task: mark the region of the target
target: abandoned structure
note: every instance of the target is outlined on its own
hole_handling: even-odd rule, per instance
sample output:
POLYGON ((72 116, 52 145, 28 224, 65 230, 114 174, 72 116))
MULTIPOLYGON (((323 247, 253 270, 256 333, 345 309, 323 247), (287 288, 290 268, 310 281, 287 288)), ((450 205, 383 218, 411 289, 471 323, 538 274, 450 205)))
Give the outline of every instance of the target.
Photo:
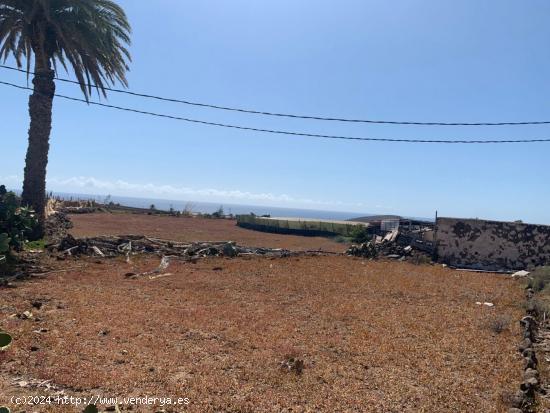
POLYGON ((409 246, 431 256, 439 262, 455 267, 491 271, 502 271, 521 270, 550 264, 550 226, 527 224, 520 222, 506 222, 474 219, 452 218, 440 217, 434 222, 403 218, 396 216, 372 216, 355 219, 351 221, 331 221, 285 218, 260 217, 252 215, 241 215, 237 217, 238 226, 268 232, 293 233, 303 235, 338 235, 349 236, 357 225, 362 225, 367 231, 375 245, 381 243, 391 234, 395 234, 390 241, 403 248, 409 246))
POLYGON ((550 226, 527 224, 519 222, 506 222, 472 219, 448 218, 437 218, 435 233, 436 250, 439 260, 452 266, 475 269, 488 270, 521 270, 550 263, 550 226))

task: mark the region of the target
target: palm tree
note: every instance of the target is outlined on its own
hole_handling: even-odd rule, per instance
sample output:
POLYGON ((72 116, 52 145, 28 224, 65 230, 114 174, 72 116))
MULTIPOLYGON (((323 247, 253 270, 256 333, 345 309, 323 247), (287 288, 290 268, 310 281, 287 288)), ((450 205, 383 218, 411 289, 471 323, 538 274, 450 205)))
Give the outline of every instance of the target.
POLYGON ((22 197, 25 204, 32 207, 37 213, 40 225, 34 237, 42 237, 45 218, 46 186, 46 174, 52 118, 52 107, 55 90, 54 78, 59 63, 67 72, 67 65, 71 66, 87 101, 94 88, 105 97, 105 88, 118 81, 127 86, 126 73, 131 60, 128 48, 131 29, 124 10, 111 0, 0 0, 0 58, 5 61, 11 54, 21 69, 24 59, 28 76, 31 71, 31 60, 34 55, 33 92, 29 99, 30 126, 28 133, 28 148, 26 156, 22 197))

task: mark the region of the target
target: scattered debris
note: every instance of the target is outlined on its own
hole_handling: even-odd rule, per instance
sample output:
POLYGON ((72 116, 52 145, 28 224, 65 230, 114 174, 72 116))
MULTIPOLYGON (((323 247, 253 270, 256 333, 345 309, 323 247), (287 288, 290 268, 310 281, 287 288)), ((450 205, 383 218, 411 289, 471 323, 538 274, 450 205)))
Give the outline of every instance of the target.
POLYGON ((489 302, 476 302, 476 305, 483 305, 489 307, 493 307, 494 305, 493 303, 489 302))
POLYGON ((130 272, 125 274, 126 277, 135 279, 141 276, 149 276, 150 279, 153 279, 168 276, 173 274, 169 273, 161 273, 169 267, 170 261, 168 256, 163 256, 159 265, 156 269, 140 273, 136 273, 130 272))
POLYGON ((32 312, 27 310, 27 311, 22 312, 24 313, 17 314, 17 317, 23 320, 30 319, 34 318, 33 317, 33 313, 32 312))
POLYGON ((288 357, 280 363, 280 368, 287 371, 296 373, 297 375, 301 374, 304 368, 304 361, 300 359, 292 357, 288 357))
POLYGON ((101 250, 96 246, 92 246, 92 249, 95 254, 101 256, 99 257, 103 257, 105 256, 101 250))
MULTIPOLYGON (((150 253, 159 255, 166 258, 175 257, 189 260, 206 257, 231 257, 255 255, 274 257, 284 257, 302 255, 324 255, 323 251, 307 251, 293 252, 288 250, 276 248, 253 248, 241 246, 231 241, 183 243, 174 241, 158 239, 139 235, 113 236, 105 236, 89 238, 77 239, 69 234, 58 243, 49 247, 51 251, 56 251, 63 256, 78 256, 83 255, 90 256, 113 257, 123 255, 130 261, 130 256, 142 253, 150 253)), ((161 272, 164 268, 154 273, 161 272)), ((165 261, 166 267, 169 261, 165 261)))
POLYGON ((382 256, 392 259, 405 260, 409 258, 420 261, 420 258, 427 262, 431 261, 431 257, 427 252, 418 249, 409 244, 403 243, 408 240, 404 237, 401 239, 397 230, 395 230, 387 233, 384 237, 380 236, 376 236, 373 240, 359 245, 352 245, 346 252, 347 255, 372 259, 382 256))
POLYGON ((47 328, 41 328, 37 330, 33 330, 33 333, 39 334, 46 333, 49 331, 47 328))

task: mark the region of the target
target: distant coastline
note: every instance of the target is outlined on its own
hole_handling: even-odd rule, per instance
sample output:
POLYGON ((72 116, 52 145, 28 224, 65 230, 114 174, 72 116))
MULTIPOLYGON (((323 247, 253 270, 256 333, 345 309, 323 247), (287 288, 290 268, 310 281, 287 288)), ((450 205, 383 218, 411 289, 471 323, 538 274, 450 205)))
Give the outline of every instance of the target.
POLYGON ((330 211, 309 209, 240 204, 174 200, 168 200, 164 199, 131 197, 111 195, 101 195, 83 194, 59 192, 52 192, 53 196, 68 200, 94 200, 100 203, 109 202, 110 201, 120 205, 138 208, 148 208, 153 204, 157 210, 164 211, 168 211, 172 208, 177 211, 181 211, 190 206, 193 212, 202 213, 213 213, 221 207, 223 207, 225 213, 234 215, 243 214, 269 215, 282 217, 297 218, 301 217, 306 218, 326 219, 335 220, 346 220, 368 215, 375 215, 368 213, 358 213, 342 211, 330 211))

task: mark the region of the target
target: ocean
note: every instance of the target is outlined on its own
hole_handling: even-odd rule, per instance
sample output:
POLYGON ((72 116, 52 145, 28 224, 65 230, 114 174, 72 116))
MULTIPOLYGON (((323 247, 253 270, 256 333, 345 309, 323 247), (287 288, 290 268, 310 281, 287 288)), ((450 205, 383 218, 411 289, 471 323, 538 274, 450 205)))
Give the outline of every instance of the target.
POLYGON ((171 208, 181 211, 187 207, 191 208, 192 212, 205 213, 212 213, 222 207, 225 214, 248 214, 253 213, 257 215, 270 215, 275 217, 310 218, 336 220, 345 220, 375 214, 338 211, 331 211, 307 209, 284 208, 280 207, 224 203, 219 203, 192 201, 170 200, 162 199, 129 197, 112 195, 109 199, 104 195, 79 194, 54 192, 53 195, 67 200, 93 200, 102 203, 111 201, 126 206, 141 208, 148 208, 153 204, 156 209, 168 211, 171 208))

